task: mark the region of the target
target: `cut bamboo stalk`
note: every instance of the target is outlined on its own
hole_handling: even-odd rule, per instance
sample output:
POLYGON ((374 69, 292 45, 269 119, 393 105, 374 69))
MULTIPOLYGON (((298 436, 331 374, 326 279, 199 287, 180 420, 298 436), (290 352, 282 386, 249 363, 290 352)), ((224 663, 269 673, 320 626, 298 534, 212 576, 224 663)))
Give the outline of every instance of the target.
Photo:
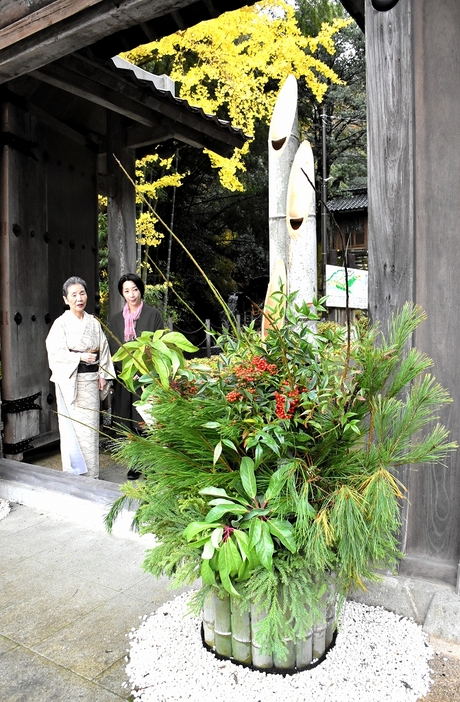
POLYGON ((324 654, 327 648, 326 643, 326 615, 325 611, 321 613, 321 617, 318 618, 313 629, 313 658, 317 659, 321 658, 324 654))
POLYGON ((317 294, 317 253, 314 178, 314 162, 312 150, 308 141, 303 141, 295 155, 290 174, 287 193, 286 214, 286 225, 289 236, 288 269, 287 275, 288 281, 288 293, 298 292, 296 302, 302 302, 311 303, 317 294))
POLYGON ((310 665, 313 659, 313 630, 310 630, 307 635, 305 639, 296 641, 296 667, 300 670, 310 665))
POLYGON ((228 595, 222 598, 215 596, 215 623, 214 627, 215 633, 215 649, 217 654, 227 657, 232 657, 231 617, 230 596, 228 595))
POLYGON ((296 660, 296 651, 295 642, 290 639, 285 639, 284 642, 287 650, 283 656, 274 655, 273 660, 274 666, 278 669, 283 670, 289 670, 294 669, 296 660))
POLYGON ((260 646, 255 641, 255 631, 258 625, 266 616, 266 611, 262 610, 258 611, 255 606, 251 606, 252 641, 252 658, 254 666, 261 669, 271 669, 273 666, 273 656, 263 653, 260 646))
POLYGON ((283 260, 279 259, 274 266, 272 272, 267 290, 263 312, 261 327, 261 335, 263 340, 266 336, 269 328, 274 327, 280 328, 284 325, 284 320, 286 303, 285 299, 280 301, 276 293, 282 290, 286 295, 287 291, 287 281, 286 268, 283 260))
POLYGON ((251 623, 250 614, 248 610, 243 610, 239 603, 235 597, 231 597, 232 634, 232 652, 234 659, 240 662, 248 664, 252 664, 251 623))
POLYGON ((299 144, 298 131, 297 102, 298 95, 297 82, 294 76, 290 75, 282 86, 275 105, 270 124, 268 150, 269 174, 269 246, 270 276, 276 262, 281 258, 287 267, 288 254, 288 237, 285 220, 287 187, 292 163, 299 144))
POLYGON ((214 594, 209 594, 206 598, 203 609, 203 634, 205 643, 210 647, 215 648, 215 598, 214 594))

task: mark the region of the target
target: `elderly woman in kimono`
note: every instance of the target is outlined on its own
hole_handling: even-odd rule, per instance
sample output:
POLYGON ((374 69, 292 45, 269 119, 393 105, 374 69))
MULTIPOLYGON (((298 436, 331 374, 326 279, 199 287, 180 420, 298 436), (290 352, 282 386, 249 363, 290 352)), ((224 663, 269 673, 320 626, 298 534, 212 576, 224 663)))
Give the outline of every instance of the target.
POLYGON ((52 372, 51 379, 55 384, 63 471, 95 478, 99 477, 99 425, 100 393, 104 393, 108 381, 114 377, 114 369, 110 356, 109 346, 100 324, 94 316, 85 312, 87 300, 87 289, 85 281, 78 277, 71 277, 63 285, 64 302, 69 308, 54 322, 46 339, 49 365, 52 372))

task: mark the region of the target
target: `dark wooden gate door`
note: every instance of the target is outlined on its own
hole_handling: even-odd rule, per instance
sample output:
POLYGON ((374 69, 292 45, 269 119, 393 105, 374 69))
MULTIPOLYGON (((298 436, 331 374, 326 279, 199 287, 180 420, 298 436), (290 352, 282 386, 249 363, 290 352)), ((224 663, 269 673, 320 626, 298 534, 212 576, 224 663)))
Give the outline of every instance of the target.
POLYGON ((96 154, 80 140, 56 123, 57 130, 28 112, 26 108, 7 101, 2 103, 2 142, 1 169, 3 186, 0 203, 1 235, 0 317, 4 438, 3 452, 7 456, 20 458, 24 451, 58 437, 55 410, 54 387, 49 381, 49 372, 45 347, 45 340, 52 322, 63 310, 61 284, 71 275, 79 275, 88 282, 88 311, 94 312, 97 286, 97 216, 96 154))

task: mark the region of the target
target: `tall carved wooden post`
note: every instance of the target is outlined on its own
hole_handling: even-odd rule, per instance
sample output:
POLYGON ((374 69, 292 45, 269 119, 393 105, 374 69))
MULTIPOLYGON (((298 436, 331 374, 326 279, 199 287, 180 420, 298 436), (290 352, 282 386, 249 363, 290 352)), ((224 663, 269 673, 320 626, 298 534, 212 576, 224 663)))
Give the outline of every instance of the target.
POLYGON ((123 300, 119 294, 117 284, 122 274, 136 272, 135 196, 135 189, 116 161, 114 155, 118 159, 130 176, 134 179, 135 175, 135 151, 126 147, 126 128, 123 117, 113 112, 108 112, 108 127, 107 170, 111 184, 108 199, 107 215, 108 237, 109 308, 111 316, 122 308, 123 300))

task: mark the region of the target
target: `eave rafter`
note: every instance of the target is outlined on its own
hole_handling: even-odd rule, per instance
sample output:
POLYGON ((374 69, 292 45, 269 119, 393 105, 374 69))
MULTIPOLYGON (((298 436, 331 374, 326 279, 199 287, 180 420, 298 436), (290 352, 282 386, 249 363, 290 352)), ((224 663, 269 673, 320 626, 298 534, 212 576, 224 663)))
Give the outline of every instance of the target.
POLYGON ((241 132, 195 108, 191 108, 186 102, 173 97, 168 91, 160 91, 143 81, 139 81, 108 64, 106 68, 99 63, 79 54, 71 54, 30 74, 40 80, 107 109, 118 113, 133 121, 134 125, 129 131, 130 146, 135 149, 172 138, 194 146, 207 148, 224 156, 230 156, 235 147, 241 148, 245 141, 245 137, 241 132))

